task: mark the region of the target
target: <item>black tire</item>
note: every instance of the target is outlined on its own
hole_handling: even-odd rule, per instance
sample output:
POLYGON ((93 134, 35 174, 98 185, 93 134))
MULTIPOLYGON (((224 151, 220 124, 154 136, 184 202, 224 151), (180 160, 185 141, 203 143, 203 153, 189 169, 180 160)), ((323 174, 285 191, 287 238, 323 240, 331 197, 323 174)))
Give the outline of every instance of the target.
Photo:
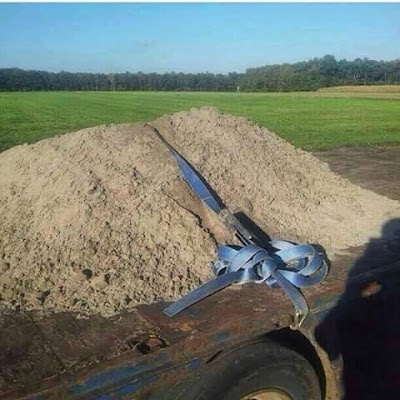
POLYGON ((321 391, 318 377, 309 362, 301 355, 274 342, 259 342, 222 355, 202 371, 198 381, 179 399, 192 400, 239 400, 256 392, 271 389, 286 395, 293 400, 321 400, 321 391))

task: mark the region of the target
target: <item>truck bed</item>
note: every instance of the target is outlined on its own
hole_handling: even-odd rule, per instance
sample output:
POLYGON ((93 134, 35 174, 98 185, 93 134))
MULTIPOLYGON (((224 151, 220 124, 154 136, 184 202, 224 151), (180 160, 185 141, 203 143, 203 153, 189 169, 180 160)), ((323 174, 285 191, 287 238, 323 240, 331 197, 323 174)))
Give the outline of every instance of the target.
MULTIPOLYGON (((293 307, 282 290, 270 288, 264 285, 248 284, 224 290, 206 299, 172 319, 165 316, 161 311, 166 304, 144 305, 108 319, 98 315, 85 319, 79 319, 72 313, 59 313, 43 318, 35 312, 12 312, 3 310, 0 314, 0 399, 33 398, 100 398, 104 399, 129 398, 135 393, 135 398, 160 399, 167 389, 171 390, 213 360, 220 351, 269 332, 286 329, 292 321, 293 307)), ((330 274, 320 285, 303 291, 311 308, 311 314, 301 332, 313 335, 316 329, 328 354, 336 341, 330 316, 333 310, 342 308, 342 304, 361 301, 363 297, 374 296, 384 282, 392 305, 393 299, 390 294, 400 292, 394 285, 398 278, 400 248, 382 238, 373 240, 363 247, 353 249, 332 261, 330 274)), ((365 165, 373 166, 375 182, 380 182, 379 193, 397 199, 399 169, 385 163, 367 149, 364 163, 359 160, 348 169, 337 171, 356 183, 370 182, 371 170, 366 171, 365 165), (384 179, 387 173, 392 174, 390 180, 384 179)), ((392 307, 381 315, 380 324, 389 323, 395 330, 397 319, 392 307)), ((318 156, 329 162, 337 158, 337 151, 318 156)), ((359 328, 366 333, 376 321, 370 320, 370 326, 359 328)), ((391 365, 391 372, 395 373, 395 365, 391 365)), ((173 399, 173 394, 163 397, 173 399)), ((398 164, 400 159, 391 157, 398 164)), ((346 154, 339 157, 350 159, 346 154)))
MULTIPOLYGON (((96 315, 86 319, 77 319, 75 315, 68 313, 59 313, 43 318, 32 312, 3 312, 0 321, 0 399, 22 398, 40 392, 44 397, 57 398, 95 398, 127 384, 126 392, 106 398, 123 398, 129 391, 140 394, 141 384, 146 391, 155 390, 159 384, 169 387, 200 367, 198 360, 215 353, 221 348, 234 345, 269 332, 286 328, 291 324, 294 308, 281 289, 272 289, 264 285, 249 284, 226 289, 208 298, 171 319, 162 313, 163 303, 139 306, 131 311, 109 318, 96 315), (169 378, 154 378, 172 369, 178 370, 169 378)), ((336 305, 345 292, 349 293, 349 285, 355 287, 354 295, 360 297, 360 284, 364 287, 398 266, 398 254, 387 248, 384 242, 377 240, 372 249, 360 248, 349 250, 348 255, 335 259, 328 278, 319 285, 304 291, 312 312, 308 325, 312 327, 331 309, 336 305), (362 260, 360 272, 348 279, 349 273, 362 260)))

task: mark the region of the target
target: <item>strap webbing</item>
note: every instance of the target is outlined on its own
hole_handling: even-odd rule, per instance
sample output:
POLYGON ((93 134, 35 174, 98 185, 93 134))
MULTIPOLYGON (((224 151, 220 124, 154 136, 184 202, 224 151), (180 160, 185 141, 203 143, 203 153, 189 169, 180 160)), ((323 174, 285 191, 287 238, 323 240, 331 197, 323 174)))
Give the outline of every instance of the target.
POLYGON ((301 292, 300 288, 312 286, 322 281, 328 273, 328 267, 322 255, 318 253, 314 247, 308 244, 301 244, 297 245, 286 241, 271 241, 268 246, 273 250, 269 251, 257 245, 237 246, 221 246, 218 252, 219 260, 213 264, 213 271, 217 278, 207 282, 180 299, 164 310, 167 315, 172 317, 188 307, 216 292, 232 284, 244 284, 249 282, 264 283, 272 287, 279 287, 283 289, 290 299, 296 310, 295 322, 291 327, 298 328, 308 315, 308 306, 306 300, 301 292))
POLYGON ((290 242, 280 240, 267 242, 264 247, 256 244, 251 234, 216 198, 212 193, 208 185, 197 171, 167 142, 156 128, 149 125, 162 142, 167 146, 173 155, 182 173, 184 179, 203 202, 221 218, 235 233, 244 246, 225 245, 219 247, 218 256, 219 260, 213 264, 213 271, 217 278, 207 282, 180 299, 164 310, 167 315, 171 317, 212 294, 232 284, 244 284, 249 282, 264 283, 272 287, 279 287, 283 289, 293 304, 296 312, 294 322, 291 327, 295 329, 301 326, 308 314, 309 308, 305 298, 300 289, 318 284, 325 278, 328 272, 328 267, 323 255, 318 253, 312 245, 306 244, 294 244, 290 242))

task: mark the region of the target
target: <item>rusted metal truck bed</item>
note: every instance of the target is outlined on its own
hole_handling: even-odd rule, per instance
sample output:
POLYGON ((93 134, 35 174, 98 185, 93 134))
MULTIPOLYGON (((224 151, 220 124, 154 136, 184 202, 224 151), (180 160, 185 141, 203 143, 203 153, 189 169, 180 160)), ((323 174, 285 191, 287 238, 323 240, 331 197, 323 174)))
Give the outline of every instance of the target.
POLYGON ((73 314, 61 313, 41 318, 33 313, 15 312, 3 312, 1 316, 0 341, 0 399, 26 398, 105 399, 177 399, 179 394, 225 351, 273 333, 274 341, 284 331, 288 337, 299 334, 312 346, 318 358, 326 399, 338 397, 338 382, 341 372, 341 356, 336 363, 329 361, 330 348, 334 348, 337 337, 334 318, 329 317, 335 309, 343 309, 344 304, 357 304, 367 298, 377 296, 387 281, 397 282, 398 258, 398 249, 387 245, 384 241, 377 240, 365 247, 352 250, 334 261, 328 278, 319 285, 304 292, 312 312, 300 332, 292 332, 288 329, 293 317, 293 306, 280 289, 272 289, 264 285, 249 284, 226 289, 208 298, 171 319, 161 312, 165 304, 143 306, 110 318, 95 316, 85 319, 77 319, 73 314))

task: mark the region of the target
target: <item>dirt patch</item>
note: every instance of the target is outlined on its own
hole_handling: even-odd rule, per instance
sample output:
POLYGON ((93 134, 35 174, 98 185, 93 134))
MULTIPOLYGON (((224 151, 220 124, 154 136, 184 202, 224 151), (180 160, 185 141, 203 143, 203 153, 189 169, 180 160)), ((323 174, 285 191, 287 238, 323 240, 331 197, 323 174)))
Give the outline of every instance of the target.
POLYGON ((219 114, 213 109, 202 109, 201 111, 183 112, 161 118, 155 124, 169 141, 196 166, 233 211, 242 210, 266 231, 281 238, 319 243, 326 247, 331 255, 348 247, 357 246, 367 242, 371 236, 379 235, 381 224, 400 213, 400 203, 363 189, 332 172, 327 164, 322 162, 312 155, 294 147, 274 134, 248 120, 219 114))
POLYGON ((195 287, 210 274, 210 265, 215 255, 215 240, 202 226, 200 218, 188 210, 202 207, 179 177, 179 173, 168 151, 150 131, 139 125, 93 128, 42 141, 32 146, 19 146, 0 155, 0 185, 2 189, 0 196, 0 221, 1 297, 5 302, 30 308, 100 312, 107 315, 138 303, 152 302, 160 298, 175 298, 195 287))
MULTIPOLYGON (((42 141, 30 146, 19 146, 0 154, 0 231, 0 279, 2 303, 16 307, 56 311, 67 310, 89 313, 98 312, 109 315, 138 304, 179 297, 209 277, 217 242, 232 241, 230 235, 214 215, 207 211, 183 182, 171 154, 149 128, 136 124, 92 128, 42 141)), ((220 114, 215 109, 203 108, 167 116, 154 122, 168 141, 196 166, 233 211, 243 211, 273 237, 318 243, 326 247, 331 256, 348 247, 358 245, 379 234, 380 227, 387 220, 400 214, 400 203, 360 188, 332 173, 327 165, 311 155, 295 148, 275 135, 245 119, 220 114)))
POLYGON ((364 188, 396 200, 400 200, 400 147, 375 146, 373 147, 345 147, 332 150, 322 151, 313 153, 320 159, 328 163, 332 171, 339 174, 354 183, 364 188))

